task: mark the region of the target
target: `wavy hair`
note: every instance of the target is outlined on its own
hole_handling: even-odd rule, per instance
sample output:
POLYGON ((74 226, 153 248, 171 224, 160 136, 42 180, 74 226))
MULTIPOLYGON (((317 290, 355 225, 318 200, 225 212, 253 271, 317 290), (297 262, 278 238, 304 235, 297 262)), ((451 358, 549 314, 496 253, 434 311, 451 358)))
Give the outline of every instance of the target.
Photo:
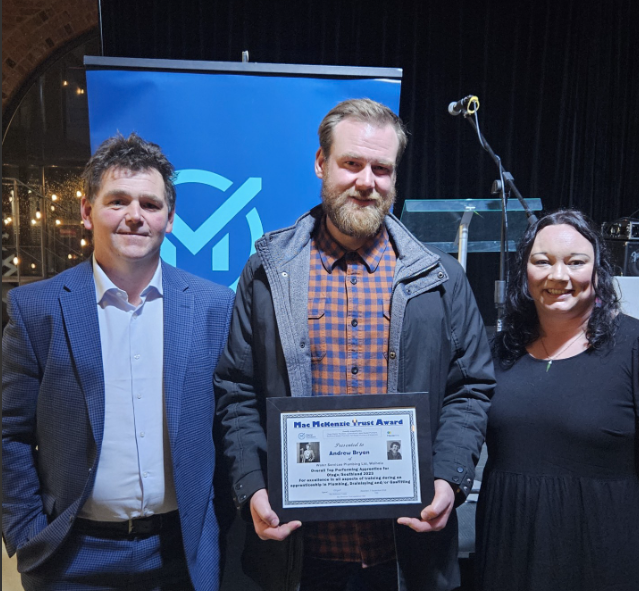
POLYGON ((533 244, 538 233, 548 226, 565 224, 571 226, 591 243, 594 251, 594 264, 592 282, 595 293, 595 305, 589 319, 586 334, 590 346, 596 349, 602 348, 605 344, 613 342, 619 309, 619 299, 614 287, 613 269, 605 242, 591 220, 578 210, 559 210, 543 217, 527 228, 519 244, 507 291, 503 328, 494 340, 494 352, 502 367, 509 367, 526 352, 526 347, 538 339, 540 335, 539 322, 534 301, 529 292, 527 266, 533 244))
POLYGON ((318 133, 321 148, 326 159, 330 156, 333 140, 333 133, 337 124, 347 118, 381 127, 391 124, 397 135, 399 145, 395 164, 398 165, 407 145, 408 139, 406 130, 400 118, 387 106, 367 98, 345 100, 334 107, 324 118, 319 126, 318 133))
POLYGON ((109 169, 122 169, 134 172, 147 171, 153 169, 157 170, 163 178, 165 189, 165 197, 167 202, 169 213, 175 209, 176 191, 174 184, 175 176, 174 168, 157 144, 145 140, 134 132, 125 138, 122 134, 118 133, 104 141, 97 149, 88 162, 82 176, 84 183, 84 192, 89 202, 93 203, 100 190, 104 176, 109 169))

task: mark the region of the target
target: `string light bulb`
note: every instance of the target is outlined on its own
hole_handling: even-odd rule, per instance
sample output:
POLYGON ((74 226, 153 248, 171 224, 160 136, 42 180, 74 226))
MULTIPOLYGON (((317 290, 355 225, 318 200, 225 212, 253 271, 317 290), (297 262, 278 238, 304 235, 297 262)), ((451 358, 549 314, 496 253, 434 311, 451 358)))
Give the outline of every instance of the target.
POLYGON ((35 216, 37 220, 40 220, 42 216, 39 206, 36 210, 35 216))
POLYGON ((86 240, 83 237, 80 242, 80 245, 83 247, 85 247, 87 244, 86 240))
POLYGON ((53 201, 57 201, 58 198, 56 194, 52 194, 51 196, 51 200, 53 201))
POLYGON ((60 219, 56 219, 55 222, 55 224, 59 226, 62 223, 60 219))

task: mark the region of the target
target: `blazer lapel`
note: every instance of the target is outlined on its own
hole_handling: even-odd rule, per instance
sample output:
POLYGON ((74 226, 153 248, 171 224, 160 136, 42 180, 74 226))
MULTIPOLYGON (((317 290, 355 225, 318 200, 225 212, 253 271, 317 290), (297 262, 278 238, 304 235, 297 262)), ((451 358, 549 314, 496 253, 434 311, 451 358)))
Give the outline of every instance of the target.
POLYGON ((164 391, 168 429, 172 448, 174 448, 178 431, 184 380, 190 354, 192 339, 192 328, 194 320, 194 306, 193 297, 188 291, 188 284, 175 271, 172 267, 163 263, 163 283, 164 299, 163 304, 164 326, 164 355, 163 359, 164 391))
POLYGON ((79 265, 70 273, 59 297, 63 321, 70 346, 70 354, 85 396, 89 419, 95 440, 99 448, 102 442, 104 427, 104 379, 99 327, 94 283, 91 262, 88 261, 79 265))

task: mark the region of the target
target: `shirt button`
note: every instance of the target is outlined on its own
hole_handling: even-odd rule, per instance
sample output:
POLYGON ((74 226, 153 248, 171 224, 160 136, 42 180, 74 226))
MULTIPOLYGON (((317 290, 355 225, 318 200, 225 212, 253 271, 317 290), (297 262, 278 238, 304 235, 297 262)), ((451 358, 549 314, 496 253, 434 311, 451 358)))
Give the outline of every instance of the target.
POLYGON ((391 359, 395 359, 396 357, 396 353, 393 351, 392 350, 389 354, 389 356, 391 359))
POLYGON ((354 318, 351 322, 351 324, 354 328, 355 327, 358 325, 358 321, 355 319, 354 318))
POLYGON ((144 472, 143 475, 144 478, 147 478, 148 476, 148 472, 144 472))
POLYGON ((351 284, 355 285, 357 283, 357 279, 356 277, 352 277, 350 280, 351 284))
POLYGON ((143 437, 145 436, 145 432, 140 432, 140 437, 144 438, 143 437))
POLYGON ((358 368, 357 366, 353 366, 351 369, 351 373, 354 375, 358 373, 358 368))
POLYGON ((139 358, 140 360, 140 356, 141 355, 138 354, 134 355, 134 359, 138 360, 139 358))
POLYGON ((461 473, 465 470, 461 467, 458 467, 457 470, 457 472, 461 473))
POLYGON ((142 398, 142 394, 138 393, 137 396, 138 399, 141 399, 142 398))

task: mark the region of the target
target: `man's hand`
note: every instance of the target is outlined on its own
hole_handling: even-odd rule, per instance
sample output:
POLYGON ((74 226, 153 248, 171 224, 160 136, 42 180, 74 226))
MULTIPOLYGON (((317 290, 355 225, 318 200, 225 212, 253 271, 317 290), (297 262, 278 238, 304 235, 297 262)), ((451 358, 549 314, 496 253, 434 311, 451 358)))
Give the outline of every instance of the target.
POLYGON ((418 532, 439 531, 445 527, 454 506, 455 494, 453 489, 447 481, 439 479, 435 479, 434 484, 435 493, 431 504, 423 509, 421 513, 421 519, 411 518, 398 518, 398 523, 409 527, 418 532))
POLYGON ((266 489, 260 489, 251 497, 250 504, 250 508, 255 530, 259 538, 263 540, 273 540, 282 541, 303 524, 299 521, 294 521, 279 525, 279 518, 270 506, 266 489))

